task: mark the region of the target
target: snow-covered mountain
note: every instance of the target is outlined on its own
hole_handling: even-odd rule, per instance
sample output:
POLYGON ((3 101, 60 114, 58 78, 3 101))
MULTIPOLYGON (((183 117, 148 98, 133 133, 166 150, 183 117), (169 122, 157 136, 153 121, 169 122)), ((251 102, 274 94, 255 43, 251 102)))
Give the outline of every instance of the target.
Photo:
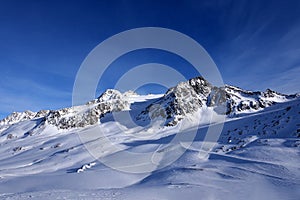
MULTIPOLYGON (((111 89, 83 105, 57 110, 44 110, 37 112, 26 111, 12 114, 0 121, 0 199, 50 199, 57 197, 72 199, 241 199, 263 199, 267 196, 276 199, 298 199, 300 186, 300 101, 299 94, 291 95, 280 94, 269 89, 263 92, 254 92, 227 85, 220 87, 213 86, 201 76, 181 83, 170 89, 163 95, 139 95, 131 91, 123 93, 111 89), (112 159, 126 151, 131 152, 151 152, 157 149, 164 152, 164 156, 159 162, 163 163, 172 153, 185 148, 185 153, 175 162, 168 166, 148 173, 129 174, 112 169, 101 163, 89 153, 78 134, 84 134, 90 130, 99 130, 106 132, 108 140, 103 140, 103 136, 83 141, 91 148, 96 148, 102 159, 112 159), (225 116, 225 124, 219 139, 206 160, 201 159, 197 156, 205 138, 210 120, 206 118, 211 115, 218 116, 225 116), (197 132, 192 145, 187 146, 183 145, 170 150, 168 144, 179 130, 184 134, 190 134, 191 130, 197 132), (119 147, 118 151, 111 148, 107 141, 119 147), (193 120, 200 122, 195 124, 193 120), (130 116, 131 122, 127 121, 130 116)), ((119 162, 125 161, 129 158, 118 156, 119 162)))
MULTIPOLYGON (((213 86, 202 77, 197 77, 186 82, 182 82, 167 91, 162 97, 151 103, 146 107, 136 116, 137 120, 146 118, 150 119, 149 110, 152 109, 152 116, 155 112, 156 117, 160 116, 167 119, 165 125, 170 126, 175 125, 188 114, 192 114, 204 107, 210 107, 215 108, 219 106, 224 108, 220 114, 225 114, 232 117, 242 113, 251 113, 259 111, 274 104, 297 98, 297 95, 284 95, 268 89, 264 92, 254 92, 241 89, 237 87, 227 85, 220 88, 213 86), (154 109, 153 105, 156 105, 154 109)), ((87 126, 96 124, 105 114, 113 112, 119 112, 125 110, 130 110, 130 106, 135 102, 134 97, 139 96, 135 93, 130 91, 123 94, 116 90, 110 89, 102 94, 96 99, 89 102, 85 105, 68 108, 64 108, 59 110, 42 110, 36 113, 31 111, 19 112, 15 112, 0 121, 0 126, 11 125, 21 121, 40 118, 44 118, 47 123, 55 126, 60 129, 68 129, 87 126)), ((219 110, 215 109, 216 113, 219 110)))

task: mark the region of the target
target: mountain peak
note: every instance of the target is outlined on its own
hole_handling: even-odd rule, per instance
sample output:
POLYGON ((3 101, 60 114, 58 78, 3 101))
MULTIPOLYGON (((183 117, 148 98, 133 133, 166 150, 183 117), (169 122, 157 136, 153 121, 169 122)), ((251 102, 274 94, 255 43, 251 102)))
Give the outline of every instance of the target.
POLYGON ((17 123, 17 122, 31 119, 35 117, 36 113, 29 110, 27 110, 23 112, 13 112, 13 113, 9 115, 5 118, 0 121, 0 125, 11 124, 17 123))
POLYGON ((108 89, 98 97, 98 102, 103 102, 115 99, 121 99, 122 97, 122 93, 120 91, 113 89, 108 89))

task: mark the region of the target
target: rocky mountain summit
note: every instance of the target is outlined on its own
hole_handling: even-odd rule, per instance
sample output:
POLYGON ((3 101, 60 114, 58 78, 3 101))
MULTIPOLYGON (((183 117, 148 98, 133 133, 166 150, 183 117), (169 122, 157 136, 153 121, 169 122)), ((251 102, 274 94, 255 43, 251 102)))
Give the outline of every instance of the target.
MULTIPOLYGON (((223 87, 217 87, 212 85, 202 77, 197 77, 180 83, 176 86, 168 90, 161 99, 157 100, 154 104, 158 104, 157 109, 151 113, 160 113, 161 116, 167 118, 165 125, 175 125, 187 115, 195 112, 204 107, 212 107, 217 113, 226 115, 229 117, 234 117, 240 114, 250 112, 256 112, 277 103, 283 102, 297 97, 297 95, 285 95, 268 89, 264 92, 256 92, 244 90, 234 86, 226 85, 223 87), (162 108, 165 111, 161 111, 162 108)), ((151 104, 142 112, 139 118, 142 118, 149 115, 150 109, 154 106, 151 104)), ((154 115, 158 116, 159 114, 154 115)))

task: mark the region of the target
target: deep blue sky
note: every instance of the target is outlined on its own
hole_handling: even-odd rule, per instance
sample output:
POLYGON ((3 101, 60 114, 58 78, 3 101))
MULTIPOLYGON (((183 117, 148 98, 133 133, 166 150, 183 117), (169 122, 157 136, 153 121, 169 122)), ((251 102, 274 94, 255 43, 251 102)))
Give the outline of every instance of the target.
MULTIPOLYGON (((300 92, 300 80, 299 76, 300 68, 300 0, 268 1, 256 0, 246 1, 240 0, 232 1, 226 0, 214 1, 210 0, 206 1, 197 0, 171 1, 140 0, 132 1, 127 0, 111 1, 30 1, 0 0, 0 68, 1 72, 0 87, 0 118, 14 111, 49 109, 55 109, 71 105, 72 89, 76 74, 83 60, 92 49, 102 41, 111 36, 125 30, 139 27, 154 26, 169 28, 185 33, 196 40, 207 50, 218 66, 225 83, 236 85, 249 90, 263 90, 270 88, 286 93, 300 92)), ((164 64, 172 64, 179 69, 185 62, 165 52, 153 51, 137 52, 117 61, 111 69, 114 74, 121 65, 140 64, 151 62, 160 62, 164 64)), ((99 93, 113 84, 116 75, 106 82, 99 85, 99 93)), ((193 77, 193 72, 187 72, 187 77, 193 77)))

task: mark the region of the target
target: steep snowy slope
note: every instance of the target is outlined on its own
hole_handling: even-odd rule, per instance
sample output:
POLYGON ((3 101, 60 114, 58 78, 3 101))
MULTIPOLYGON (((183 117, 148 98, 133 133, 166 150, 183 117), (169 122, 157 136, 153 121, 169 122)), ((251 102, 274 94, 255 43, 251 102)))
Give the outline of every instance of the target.
POLYGON ((98 98, 89 102, 85 105, 53 111, 14 113, 0 122, 0 199, 51 199, 55 198, 76 199, 217 199, 265 199, 266 197, 274 199, 298 199, 300 187, 300 100, 298 95, 283 95, 270 90, 263 92, 253 92, 230 86, 219 88, 213 86, 200 76, 179 84, 162 95, 138 95, 132 92, 122 93, 115 90, 108 90, 98 98), (110 160, 117 158, 120 165, 127 163, 129 158, 123 156, 123 152, 141 153, 164 152, 164 156, 156 165, 160 165, 178 151, 186 151, 181 157, 170 165, 147 173, 127 173, 107 167, 92 156, 86 147, 95 149, 102 160, 110 160), (217 143, 209 154, 208 159, 199 159, 199 153, 208 129, 210 120, 206 118, 212 114, 219 116, 226 115, 226 122, 217 143), (187 136, 197 130, 192 146, 184 142, 170 149, 168 145, 179 131, 187 136), (85 140, 78 136, 93 131, 101 130, 106 133, 104 141, 103 135, 85 140), (112 148, 111 144, 115 145, 118 149, 112 148), (193 123, 195 119, 200 123, 193 123), (126 121, 130 117, 131 121, 126 121))

